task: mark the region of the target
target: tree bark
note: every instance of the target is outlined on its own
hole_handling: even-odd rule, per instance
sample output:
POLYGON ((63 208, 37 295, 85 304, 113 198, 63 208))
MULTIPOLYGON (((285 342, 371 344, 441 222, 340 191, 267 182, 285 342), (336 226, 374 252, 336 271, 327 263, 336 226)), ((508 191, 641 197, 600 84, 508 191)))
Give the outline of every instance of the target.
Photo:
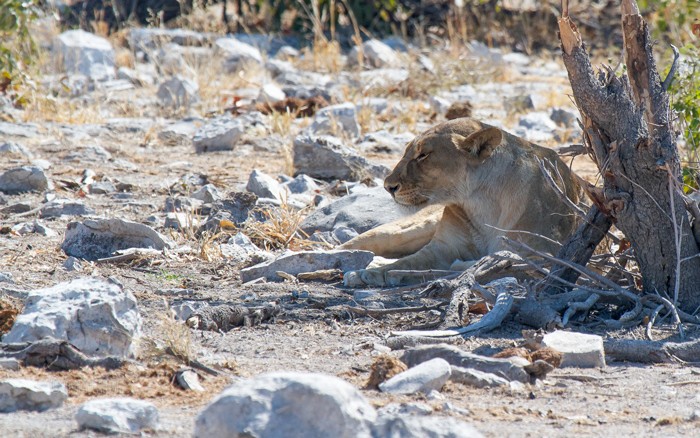
POLYGON ((635 0, 622 0, 622 23, 627 74, 618 78, 610 67, 595 73, 576 26, 566 14, 559 21, 559 26, 563 60, 567 69, 576 103, 583 116, 586 144, 602 176, 603 186, 599 196, 595 196, 593 200, 600 210, 610 215, 615 224, 626 236, 633 248, 642 274, 644 291, 651 293, 655 291, 667 294, 682 308, 691 312, 700 304, 700 257, 687 258, 699 253, 680 190, 681 184, 680 162, 671 125, 668 96, 662 84, 655 64, 647 23, 641 18, 635 0))

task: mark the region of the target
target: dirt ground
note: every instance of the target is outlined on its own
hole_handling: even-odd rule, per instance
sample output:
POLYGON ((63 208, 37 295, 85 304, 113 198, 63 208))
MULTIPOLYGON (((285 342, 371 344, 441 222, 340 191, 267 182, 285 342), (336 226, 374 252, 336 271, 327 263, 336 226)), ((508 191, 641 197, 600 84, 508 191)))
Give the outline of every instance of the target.
MULTIPOLYGON (((162 427, 147 436, 190 437, 197 413, 230 382, 267 372, 280 370, 318 372, 339 376, 359 388, 364 387, 374 357, 384 351, 381 344, 392 330, 404 330, 430 323, 435 315, 421 313, 379 318, 353 317, 344 306, 354 305, 353 292, 336 283, 288 283, 241 286, 239 269, 217 256, 215 248, 208 252, 209 260, 201 256, 202 243, 184 233, 167 231, 181 247, 189 245, 193 250, 171 253, 130 264, 100 264, 84 262, 82 272, 68 272, 61 267, 67 256, 59 249, 69 217, 44 221, 59 236, 15 235, 6 228, 37 216, 0 213, 0 271, 12 274, 14 284, 0 282, 0 294, 21 297, 20 291, 50 286, 80 276, 115 277, 137 297, 145 326, 139 360, 119 370, 85 369, 68 372, 51 372, 27 367, 17 371, 0 370, 0 378, 56 379, 66 384, 70 397, 63 407, 43 413, 0 414, 0 435, 9 437, 70 436, 95 436, 92 432, 78 431, 73 417, 80 403, 98 397, 127 396, 153 401, 160 410, 162 427), (275 301, 281 305, 284 313, 273 322, 253 327, 239 327, 225 334, 184 329, 169 317, 169 309, 184 301, 254 305, 275 301), (159 354, 151 345, 176 343, 196 359, 222 371, 216 378, 202 373, 204 393, 186 392, 172 385, 173 372, 183 365, 177 359, 159 354)), ((422 403, 432 407, 435 415, 455 416, 473 425, 487 436, 696 436, 700 417, 700 368, 692 364, 652 366, 610 362, 604 369, 557 369, 544 381, 520 391, 500 389, 476 389, 450 383, 436 400, 421 395, 394 396, 363 388, 363 393, 377 408, 392 403, 422 403)), ((203 175, 225 192, 242 190, 253 168, 275 175, 289 171, 289 160, 286 151, 269 151, 255 146, 255 135, 249 134, 235 150, 197 155, 190 144, 164 145, 154 136, 168 120, 157 109, 143 108, 137 116, 155 123, 146 129, 103 128, 96 136, 71 135, 73 126, 92 124, 106 126, 107 117, 123 116, 122 110, 153 88, 95 97, 106 116, 93 120, 55 121, 56 115, 25 112, 22 121, 38 124, 39 136, 15 139, 52 164, 48 173, 55 182, 57 196, 82 200, 101 215, 140 221, 162 210, 166 196, 182 194, 177 182, 185 175, 203 175), (121 199, 103 195, 85 195, 75 186, 86 168, 117 181, 133 184, 132 196, 121 199), (111 160, 90 160, 72 155, 90 145, 100 145, 112 155, 111 160)), ((518 345, 523 327, 510 321, 497 331, 458 343, 464 350, 490 354, 502 348, 518 345)), ((436 303, 405 292, 382 291, 377 299, 386 307, 436 303)), ((32 208, 40 206, 44 196, 37 194, 6 196, 8 205, 26 201, 32 208)), ((597 172, 586 159, 576 159, 574 169, 585 178, 594 182, 597 172)), ((563 79, 509 75, 507 82, 549 81, 562 87, 563 79)), ((27 163, 23 156, 0 161, 0 172, 27 163)), ((604 334, 608 336, 638 338, 639 329, 604 334)), ((369 157, 391 166, 399 155, 369 157)), ((481 116, 487 117, 491 108, 474 103, 481 116)), ((299 129, 293 121, 290 130, 299 129)), ((659 337, 672 335, 659 331, 659 337)))

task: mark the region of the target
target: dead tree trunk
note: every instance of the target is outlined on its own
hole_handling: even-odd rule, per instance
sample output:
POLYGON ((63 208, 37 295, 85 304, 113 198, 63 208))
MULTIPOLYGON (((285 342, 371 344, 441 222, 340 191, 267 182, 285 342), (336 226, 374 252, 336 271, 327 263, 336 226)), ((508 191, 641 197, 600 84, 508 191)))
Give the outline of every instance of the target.
POLYGON ((685 310, 692 312, 700 305, 700 261, 698 245, 691 230, 690 220, 682 197, 680 163, 672 128, 668 97, 656 68, 647 24, 641 17, 635 0, 622 0, 622 24, 627 74, 619 78, 608 66, 595 73, 577 28, 568 16, 567 0, 563 0, 562 18, 558 19, 563 60, 567 68, 576 103, 582 115, 586 145, 602 176, 603 188, 592 193, 593 202, 602 211, 609 214, 615 224, 626 236, 632 245, 642 274, 644 291, 665 293, 685 310))

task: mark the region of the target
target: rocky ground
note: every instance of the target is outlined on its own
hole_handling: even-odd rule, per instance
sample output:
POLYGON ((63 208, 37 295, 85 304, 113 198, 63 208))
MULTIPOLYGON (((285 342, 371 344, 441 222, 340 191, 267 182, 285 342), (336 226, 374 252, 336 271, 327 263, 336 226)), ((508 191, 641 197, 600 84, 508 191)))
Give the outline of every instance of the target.
MULTIPOLYGON (((107 40, 78 30, 60 34, 48 20, 36 32, 44 52, 35 86, 18 107, 0 95, 0 323, 14 321, 13 306, 30 315, 3 337, 3 342, 26 342, 61 333, 89 357, 132 357, 118 369, 88 366, 69 371, 48 371, 1 359, 0 378, 61 382, 65 387, 48 390, 48 402, 0 387, 0 408, 14 410, 5 394, 28 396, 28 409, 52 408, 42 412, 20 411, 0 415, 0 428, 6 436, 91 436, 87 401, 128 396, 151 404, 128 408, 139 413, 144 433, 155 436, 192 436, 198 414, 229 384, 255 385, 253 377, 272 371, 322 373, 349 382, 348 388, 331 377, 315 377, 315 383, 335 401, 353 399, 362 413, 344 430, 326 429, 327 434, 386 436, 401 421, 425 421, 407 425, 403 436, 431 436, 418 431, 433 430, 434 436, 477 436, 465 423, 487 436, 656 435, 692 435, 699 414, 697 367, 676 365, 648 366, 614 363, 595 369, 559 368, 537 382, 477 388, 450 380, 440 390, 395 394, 365 388, 373 360, 382 355, 401 356, 385 345, 389 332, 434 325, 439 311, 363 316, 348 307, 376 309, 438 305, 410 289, 348 290, 332 272, 329 281, 305 280, 298 273, 334 268, 346 271, 371 260, 371 254, 331 252, 331 248, 359 233, 407 212, 396 207, 381 187, 381 178, 400 156, 407 140, 454 112, 468 114, 544 145, 556 147, 581 141, 565 73, 557 59, 502 52, 477 43, 458 49, 445 44, 424 50, 395 39, 366 42, 360 57, 356 50, 345 53, 331 44, 301 50, 295 41, 256 35, 226 37, 176 30, 131 29, 107 40), (181 389, 174 374, 188 363, 197 371, 203 391, 181 389), (210 326, 204 308, 220 305, 240 317, 227 320, 232 327, 210 326), (313 256, 279 260, 285 249, 321 251, 313 256), (152 422, 154 406, 159 411, 159 424, 152 422), (56 324, 55 313, 69 315, 56 324), (250 268, 277 259, 271 266, 250 268)), ((520 344, 522 326, 508 320, 498 331, 456 343, 461 350, 487 355, 520 344)), ((572 165, 579 174, 594 182, 596 169, 580 157, 572 165)), ((283 396, 315 406, 316 398, 289 389, 283 396)), ((638 337, 636 329, 602 334, 614 337, 638 337)), ((301 424, 286 436, 315 436, 301 424)))

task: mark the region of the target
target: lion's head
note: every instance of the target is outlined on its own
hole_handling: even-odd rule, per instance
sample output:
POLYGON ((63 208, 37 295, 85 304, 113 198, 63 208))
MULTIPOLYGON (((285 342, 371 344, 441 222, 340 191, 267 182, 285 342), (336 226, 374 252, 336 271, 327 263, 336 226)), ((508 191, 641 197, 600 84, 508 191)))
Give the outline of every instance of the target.
POLYGON ((470 171, 482 164, 503 141, 503 130, 483 124, 472 119, 455 119, 432 128, 417 137, 407 145, 404 155, 384 182, 384 187, 399 204, 408 205, 434 204, 448 202, 454 199, 464 197, 464 193, 458 193, 461 189, 460 181, 467 181, 470 171))

